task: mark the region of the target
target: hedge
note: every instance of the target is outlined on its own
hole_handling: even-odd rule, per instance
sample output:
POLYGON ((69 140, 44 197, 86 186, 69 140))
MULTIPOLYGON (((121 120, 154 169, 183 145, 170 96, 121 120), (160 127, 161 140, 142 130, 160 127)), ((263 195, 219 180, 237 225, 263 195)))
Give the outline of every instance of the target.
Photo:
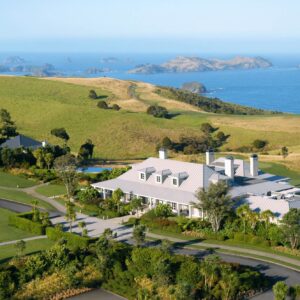
POLYGON ((73 233, 68 232, 64 232, 55 228, 51 227, 47 227, 46 232, 47 237, 51 240, 56 241, 60 240, 61 239, 65 239, 67 242, 67 246, 72 249, 77 248, 87 248, 90 243, 95 241, 95 239, 92 239, 87 237, 83 237, 73 233))
POLYGON ((46 227, 40 223, 34 222, 31 220, 32 216, 32 212, 28 213, 23 213, 9 216, 9 225, 13 226, 25 231, 38 235, 44 235, 46 231, 46 227))

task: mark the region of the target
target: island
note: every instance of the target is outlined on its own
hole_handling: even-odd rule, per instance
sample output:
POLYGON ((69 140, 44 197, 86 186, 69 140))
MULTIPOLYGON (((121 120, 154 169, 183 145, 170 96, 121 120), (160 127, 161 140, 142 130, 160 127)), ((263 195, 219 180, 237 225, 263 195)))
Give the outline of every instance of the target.
POLYGON ((260 57, 247 57, 237 56, 231 59, 226 60, 218 59, 207 59, 196 57, 179 56, 162 64, 145 64, 136 66, 134 69, 128 71, 128 73, 137 74, 144 74, 167 73, 177 73, 196 72, 211 71, 230 70, 251 69, 264 68, 268 68, 272 66, 272 63, 268 60, 264 58, 260 57))
POLYGON ((181 87, 182 90, 188 91, 195 94, 202 94, 207 92, 207 90, 205 86, 202 83, 193 81, 194 82, 188 82, 184 83, 181 87))

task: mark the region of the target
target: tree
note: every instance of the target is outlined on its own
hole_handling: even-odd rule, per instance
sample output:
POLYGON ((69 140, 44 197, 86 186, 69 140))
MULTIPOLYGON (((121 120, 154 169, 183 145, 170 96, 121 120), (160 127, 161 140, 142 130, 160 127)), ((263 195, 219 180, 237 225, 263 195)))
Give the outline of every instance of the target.
POLYGON ((288 156, 289 152, 289 149, 285 146, 281 148, 281 154, 284 159, 288 156))
POLYGON ((96 90, 90 90, 89 93, 89 98, 93 99, 97 99, 98 97, 96 92, 94 91, 96 90))
POLYGON ((203 123, 201 126, 201 130, 204 134, 209 135, 213 133, 219 129, 217 127, 213 127, 210 123, 203 123))
POLYGON ((50 134, 63 140, 66 144, 70 138, 68 133, 67 132, 65 128, 56 128, 52 129, 50 133, 52 133, 50 134))
POLYGON ((292 208, 291 208, 288 213, 287 213, 283 216, 282 223, 282 228, 284 233, 287 240, 290 244, 292 249, 296 249, 299 246, 300 242, 300 209, 292 208))
POLYGON ((263 140, 257 139, 253 141, 253 147, 256 149, 260 150, 266 147, 268 143, 268 141, 267 140, 263 140))
POLYGON ((112 200, 115 206, 117 206, 117 210, 119 211, 120 201, 124 194, 124 192, 119 188, 117 189, 114 191, 113 190, 112 196, 112 200))
POLYGON ((97 103, 97 107, 103 109, 108 109, 109 108, 107 103, 104 101, 102 100, 97 103))
POLYGON ((240 283, 239 277, 237 272, 232 270, 232 268, 227 265, 223 265, 221 268, 221 279, 219 282, 222 292, 223 295, 222 300, 225 300, 236 299, 236 295, 238 291, 240 283))
POLYGON ((273 212, 270 210, 266 210, 260 213, 260 218, 265 224, 265 228, 267 233, 269 226, 271 218, 272 220, 275 217, 273 212))
POLYGON ((275 300, 285 300, 287 296, 288 290, 288 286, 282 281, 278 281, 273 287, 272 289, 274 294, 275 300))
POLYGON ((39 204, 38 200, 33 200, 31 201, 32 207, 33 216, 32 220, 35 222, 38 222, 40 217, 40 213, 38 209, 37 208, 38 204, 39 204))
POLYGON ((98 204, 100 199, 99 196, 99 192, 94 188, 90 186, 91 187, 88 187, 79 191, 77 195, 78 200, 83 204, 98 204))
POLYGON ((236 211, 237 216, 242 220, 243 224, 243 232, 245 235, 246 231, 246 225, 248 217, 250 210, 249 206, 248 204, 244 204, 240 206, 239 206, 236 211))
POLYGON ((142 200, 140 197, 135 197, 130 201, 130 205, 131 211, 132 211, 138 214, 139 210, 143 207, 142 200))
POLYGON ((133 238, 137 246, 139 246, 145 241, 146 233, 146 226, 141 224, 134 227, 133 232, 133 238))
POLYGON ((78 226, 81 230, 81 232, 82 230, 81 235, 84 236, 83 232, 86 226, 86 223, 84 221, 80 221, 79 223, 78 221, 78 226))
POLYGON ((75 157, 68 153, 69 154, 63 155, 55 159, 54 164, 54 168, 56 171, 58 176, 60 177, 64 184, 66 188, 68 199, 72 199, 71 198, 74 194, 75 190, 77 186, 77 168, 76 164, 77 162, 75 158, 75 157))
POLYGON ((112 107, 113 110, 119 111, 121 108, 118 104, 113 104, 112 107))
POLYGON ((50 152, 47 152, 44 156, 45 163, 46 163, 48 171, 50 169, 54 161, 54 154, 50 152))
POLYGON ((171 206, 167 204, 159 203, 159 205, 158 203, 154 209, 154 212, 156 217, 165 218, 172 216, 173 214, 171 206))
POLYGON ((68 222, 69 220, 69 229, 71 233, 72 231, 72 225, 73 223, 76 219, 76 214, 75 207, 74 203, 69 200, 66 204, 66 213, 65 217, 68 222))
POLYGON ((166 137, 163 138, 161 143, 161 147, 168 149, 172 149, 173 144, 170 138, 166 136, 166 137))
POLYGON ((161 118, 168 118, 169 114, 168 110, 164 107, 156 105, 152 105, 148 107, 146 112, 148 113, 146 114, 153 115, 154 117, 161 118))
POLYGON ((228 194, 228 187, 225 182, 221 181, 215 184, 211 183, 207 191, 204 189, 197 190, 196 197, 200 201, 196 203, 192 203, 195 207, 199 209, 204 211, 208 220, 211 224, 213 231, 216 232, 220 229, 221 222, 227 214, 231 209, 233 205, 231 198, 228 194))
POLYGON ((5 109, 0 109, 0 134, 3 139, 7 139, 14 136, 18 135, 17 130, 15 124, 11 119, 10 113, 5 109))
POLYGON ((93 140, 88 139, 84 144, 82 144, 79 150, 78 154, 78 158, 84 160, 91 159, 93 155, 94 145, 92 141, 93 140))
POLYGON ((25 241, 21 240, 17 242, 16 241, 15 247, 17 252, 17 256, 22 256, 22 255, 26 248, 26 244, 25 241))

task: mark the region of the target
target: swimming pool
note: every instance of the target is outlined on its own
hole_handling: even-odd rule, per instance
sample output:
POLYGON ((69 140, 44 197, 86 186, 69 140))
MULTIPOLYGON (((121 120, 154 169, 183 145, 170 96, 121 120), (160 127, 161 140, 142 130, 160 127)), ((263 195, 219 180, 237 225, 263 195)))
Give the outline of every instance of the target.
POLYGON ((104 171, 104 170, 108 170, 110 171, 113 169, 111 168, 95 167, 81 167, 77 169, 78 172, 87 173, 100 173, 104 171))

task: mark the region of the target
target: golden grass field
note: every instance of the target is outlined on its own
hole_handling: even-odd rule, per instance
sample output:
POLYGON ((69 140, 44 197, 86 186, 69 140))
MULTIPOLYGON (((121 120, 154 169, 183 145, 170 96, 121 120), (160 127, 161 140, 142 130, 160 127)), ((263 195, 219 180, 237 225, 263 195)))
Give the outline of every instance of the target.
POLYGON ((0 76, 0 107, 9 110, 18 127, 20 132, 40 140, 45 139, 51 143, 58 143, 59 140, 50 135, 50 130, 56 127, 65 127, 71 137, 69 144, 75 153, 88 137, 95 143, 95 154, 98 158, 123 160, 144 158, 151 155, 156 155, 156 146, 163 136, 168 136, 176 141, 182 135, 200 136, 200 127, 203 122, 210 122, 231 136, 223 150, 230 148, 234 149, 238 147, 250 145, 256 139, 266 139, 270 142, 267 151, 271 154, 260 156, 265 162, 280 162, 292 169, 300 171, 300 115, 269 115, 249 116, 223 115, 203 112, 190 105, 160 96, 154 92, 156 87, 150 84, 141 82, 120 80, 109 78, 52 78, 10 77, 0 76), (98 95, 111 96, 110 104, 118 103, 122 109, 118 111, 98 109, 96 100, 92 100, 88 98, 89 89, 95 89, 98 95), (162 105, 179 114, 171 119, 158 119, 148 115, 145 112, 148 106, 155 103, 162 105), (282 146, 287 146, 290 150, 290 154, 285 160, 278 154, 282 146))

